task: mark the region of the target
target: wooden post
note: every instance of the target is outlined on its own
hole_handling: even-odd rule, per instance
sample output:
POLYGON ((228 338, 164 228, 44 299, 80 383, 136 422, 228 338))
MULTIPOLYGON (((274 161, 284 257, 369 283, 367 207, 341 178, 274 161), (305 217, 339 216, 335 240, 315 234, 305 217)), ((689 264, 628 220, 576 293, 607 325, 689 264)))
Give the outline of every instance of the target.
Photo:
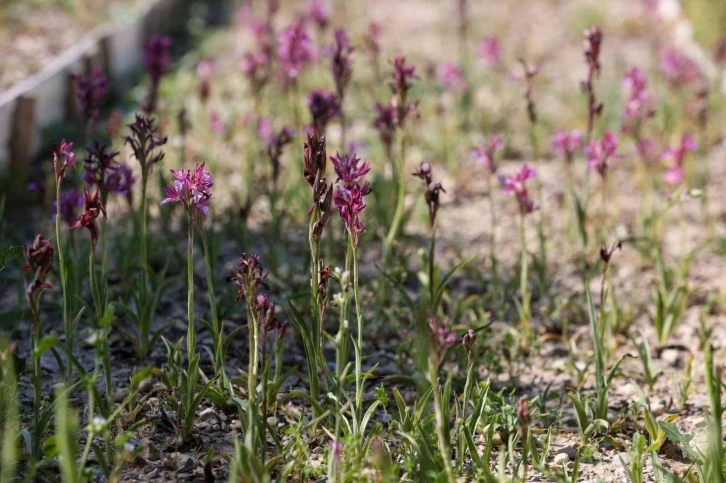
POLYGON ((29 165, 35 131, 35 98, 25 96, 21 96, 16 99, 16 104, 13 116, 11 135, 9 141, 10 169, 14 171, 27 171, 29 165))

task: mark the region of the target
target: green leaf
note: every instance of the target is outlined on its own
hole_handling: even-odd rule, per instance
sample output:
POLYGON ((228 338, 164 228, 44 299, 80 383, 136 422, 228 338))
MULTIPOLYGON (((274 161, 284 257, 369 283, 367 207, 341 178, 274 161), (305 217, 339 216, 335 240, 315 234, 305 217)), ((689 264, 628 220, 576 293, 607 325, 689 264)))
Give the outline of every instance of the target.
POLYGON ((24 250, 22 246, 12 246, 0 252, 0 273, 4 269, 7 263, 13 258, 22 254, 24 250))

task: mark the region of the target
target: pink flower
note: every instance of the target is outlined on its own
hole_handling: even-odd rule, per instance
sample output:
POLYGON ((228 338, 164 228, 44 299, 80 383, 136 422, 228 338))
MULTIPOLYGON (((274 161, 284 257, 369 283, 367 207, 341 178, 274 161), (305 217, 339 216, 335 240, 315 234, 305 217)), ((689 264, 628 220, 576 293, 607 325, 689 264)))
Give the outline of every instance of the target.
POLYGON ((499 63, 501 56, 501 48, 499 40, 496 36, 489 36, 483 39, 479 45, 479 58, 484 65, 493 65, 499 63))
POLYGON ((588 169, 597 171, 601 177, 605 178, 609 167, 608 162, 616 153, 618 146, 618 139, 611 131, 607 131, 601 140, 599 145, 595 140, 591 141, 584 151, 587 158, 587 163, 588 169))
POLYGON ((67 169, 73 167, 76 162, 76 157, 73 151, 73 143, 62 139, 59 146, 53 145, 52 149, 53 153, 54 170, 56 179, 60 179, 64 177, 67 169))
POLYGON ((674 186, 680 185, 684 179, 684 168, 679 165, 674 165, 669 168, 664 175, 664 181, 668 184, 674 186))
POLYGON ((494 135, 485 143, 481 143, 471 151, 470 155, 477 163, 486 167, 491 174, 495 174, 498 168, 495 157, 497 152, 503 149, 504 145, 504 141, 502 137, 498 135, 494 135))
POLYGON ((456 92, 460 92, 466 90, 467 86, 467 82, 464 78, 464 74, 463 69, 454 63, 449 61, 448 61, 438 65, 438 78, 439 82, 444 89, 450 90, 456 92))
POLYGON ((215 133, 223 133, 225 130, 225 123, 221 120, 219 115, 217 111, 212 111, 210 114, 210 130, 215 133))
POLYGON ((274 132, 272 120, 268 118, 259 118, 257 124, 257 134, 265 143, 269 143, 272 139, 274 132))
POLYGON ((161 203, 162 205, 174 202, 181 202, 185 207, 190 217, 197 211, 204 215, 209 212, 208 202, 212 195, 211 188, 214 184, 212 176, 205 168, 205 163, 196 166, 195 171, 181 169, 179 170, 170 170, 175 179, 165 190, 166 197, 161 203))
POLYGON ((663 159, 671 160, 671 165, 664 176, 664 181, 671 185, 678 185, 682 183, 684 178, 684 168, 686 156, 690 152, 694 152, 698 149, 695 140, 688 134, 684 134, 681 139, 681 144, 677 147, 668 147, 663 154, 663 159))
POLYGON ((336 87, 336 91, 339 98, 343 99, 347 87, 350 81, 352 74, 351 56, 354 50, 350 43, 347 33, 344 29, 336 29, 334 33, 334 40, 332 45, 328 47, 328 51, 331 58, 331 71, 336 87))
POLYGON ((636 148, 638 152, 642 159, 649 163, 655 162, 661 155, 661 149, 658 140, 654 138, 641 138, 636 141, 636 148))
POLYGON ((513 175, 509 176, 500 176, 500 180, 504 192, 512 194, 516 197, 519 205, 520 213, 525 214, 532 213, 536 207, 528 192, 526 185, 526 181, 536 176, 536 171, 528 165, 526 163, 522 168, 513 175))
MULTIPOLYGON (((343 186, 350 189, 354 184, 358 184, 362 177, 366 175, 370 170, 370 165, 365 162, 361 162, 361 160, 355 153, 341 155, 337 152, 336 155, 330 157, 331 162, 338 177, 336 181, 342 181, 343 186)), ((370 191, 365 182, 363 191, 370 191)))
POLYGON ((701 71, 695 62, 684 54, 672 47, 662 49, 660 56, 660 69, 666 79, 674 86, 687 85, 702 81, 701 71))
POLYGON ((575 152, 581 148, 583 139, 582 134, 579 130, 575 129, 570 131, 558 130, 552 138, 552 146, 554 150, 568 162, 571 162, 575 152))
POLYGON ((328 25, 330 18, 330 9, 322 0, 309 0, 305 7, 305 12, 307 19, 311 21, 316 27, 322 30, 328 25))
POLYGON ((652 97, 647 90, 647 79, 641 68, 634 67, 629 70, 624 79, 622 84, 624 89, 628 92, 628 99, 626 103, 622 117, 623 117, 622 131, 626 133, 633 133, 639 130, 641 123, 655 115, 655 109, 652 97))
POLYGON ((288 81, 292 81, 296 80, 304 68, 310 64, 314 59, 312 43, 301 22, 295 22, 282 31, 278 36, 278 59, 283 72, 284 78, 288 81))
POLYGON ((367 231, 359 218, 366 206, 363 199, 364 196, 370 193, 370 188, 367 182, 363 187, 356 183, 348 188, 344 187, 337 188, 334 198, 335 205, 338 209, 341 218, 345 224, 349 235, 353 237, 353 242, 354 246, 358 246, 359 234, 367 231))

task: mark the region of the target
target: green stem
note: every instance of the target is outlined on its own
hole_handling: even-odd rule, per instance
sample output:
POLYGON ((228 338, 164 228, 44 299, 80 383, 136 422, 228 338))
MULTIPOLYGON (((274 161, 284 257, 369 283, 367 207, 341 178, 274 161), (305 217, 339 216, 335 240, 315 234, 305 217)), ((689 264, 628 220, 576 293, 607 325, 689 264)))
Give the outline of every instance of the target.
POLYGON ((528 344, 530 321, 531 323, 530 297, 528 289, 528 259, 525 228, 525 215, 520 213, 520 227, 521 259, 520 290, 522 299, 523 321, 522 319, 525 340, 528 344))
POLYGON ((33 409, 33 444, 32 451, 33 459, 37 461, 40 459, 40 446, 42 436, 40 433, 40 412, 42 393, 42 387, 41 383, 42 379, 39 349, 39 343, 42 336, 42 329, 39 306, 39 298, 34 295, 31 304, 31 309, 33 316, 33 321, 32 332, 33 336, 31 357, 32 361, 33 385, 34 390, 33 409))
POLYGON ((206 278, 208 289, 208 295, 210 307, 214 353, 215 373, 219 381, 220 387, 227 387, 227 378, 224 364, 225 360, 224 341, 224 330, 223 323, 219 320, 217 311, 210 251, 208 246, 206 230, 202 224, 200 227, 201 238, 204 255, 206 278))
MULTIPOLYGON (((193 254, 194 232, 194 213, 189 215, 188 232, 188 243, 187 266, 187 291, 188 313, 187 351, 187 356, 190 364, 194 356, 196 344, 196 337, 194 325, 194 289, 193 254)), ((196 375, 189 374, 189 377, 195 377, 196 375)))
POLYGON ((433 389, 434 406, 436 425, 436 430, 439 447, 442 457, 445 472, 448 483, 455 483, 456 480, 451 463, 451 451, 447 436, 446 426, 449 422, 444 419, 440 391, 438 384, 438 376, 437 371, 438 363, 433 355, 429 357, 429 375, 433 389))
MULTIPOLYGON (((61 225, 62 221, 61 210, 61 192, 62 178, 56 179, 56 218, 55 222, 56 242, 58 253, 60 277, 63 299, 63 311, 62 315, 63 321, 63 325, 66 339, 65 343, 68 354, 72 354, 74 334, 71 319, 69 313, 69 300, 67 289, 67 273, 61 236, 61 225)), ((67 367, 66 381, 69 385, 72 377, 72 365, 69 360, 67 367)))
POLYGON ((393 218, 384 242, 384 261, 389 260, 393 243, 397 236, 402 219, 404 210, 405 194, 404 168, 405 162, 405 135, 402 131, 399 136, 400 140, 400 157, 398 161, 397 169, 398 179, 397 178, 398 185, 397 200, 393 218))
MULTIPOLYGON (((363 385, 364 385, 362 373, 363 315, 360 302, 359 291, 359 265, 357 248, 351 240, 352 252, 353 280, 353 292, 355 304, 357 319, 356 370, 356 401, 357 421, 361 423, 363 400, 363 385)), ((349 238, 352 238, 353 234, 349 233, 349 238)))

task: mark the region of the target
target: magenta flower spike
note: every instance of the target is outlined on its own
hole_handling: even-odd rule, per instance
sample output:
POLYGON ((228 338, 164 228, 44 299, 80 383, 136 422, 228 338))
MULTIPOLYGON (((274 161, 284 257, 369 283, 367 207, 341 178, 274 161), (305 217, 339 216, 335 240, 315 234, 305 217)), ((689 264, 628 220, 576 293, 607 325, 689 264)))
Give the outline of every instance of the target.
POLYGON ((328 48, 331 59, 331 71, 335 84, 338 97, 343 99, 352 75, 352 71, 351 56, 354 50, 350 43, 347 33, 344 29, 336 29, 334 35, 334 40, 332 45, 328 48))
MULTIPOLYGON (((341 155, 337 152, 336 155, 330 157, 331 162, 338 177, 336 181, 342 182, 343 187, 349 189, 360 182, 362 177, 366 175, 370 170, 370 165, 366 162, 362 162, 360 158, 354 153, 341 155)), ((363 186, 365 193, 370 192, 367 181, 363 186)))
MULTIPOLYGON (((62 220, 70 226, 78 219, 77 211, 83 204, 83 196, 76 189, 71 189, 61 193, 61 207, 60 211, 62 220)), ((57 215, 57 202, 55 199, 52 204, 52 219, 55 223, 57 215)))
POLYGON ((108 178, 106 181, 106 188, 108 192, 120 195, 125 196, 130 204, 133 202, 133 187, 136 181, 136 178, 128 164, 122 162, 118 167, 108 178))
POLYGON ((103 71, 100 67, 94 67, 91 72, 87 77, 81 74, 75 74, 73 78, 76 88, 76 96, 82 114, 86 121, 92 124, 96 122, 100 114, 100 107, 107 87, 108 81, 103 71))
POLYGON ((484 65, 491 66, 499 63, 501 58, 501 47, 499 39, 495 36, 488 36, 481 41, 479 45, 479 59, 484 65))
POLYGON ((473 160, 487 169, 490 174, 496 174, 498 167, 496 163, 496 154, 504 148, 504 140, 502 136, 496 135, 491 137, 488 141, 481 143, 471 151, 470 155, 473 160))
POLYGON ((587 160, 588 169, 597 171, 603 179, 606 177, 609 167, 609 162, 616 154, 618 146, 618 139, 611 131, 607 131, 603 137, 599 144, 594 140, 589 143, 584 149, 587 160))
POLYGON ((457 340, 456 334, 451 331, 448 317, 444 317, 440 319, 432 313, 428 318, 428 323, 431 335, 432 346, 438 356, 442 355, 444 351, 455 344, 456 344, 457 340))
POLYGON ((173 62, 171 54, 171 38, 154 33, 147 42, 144 47, 142 63, 145 69, 153 82, 158 84, 162 77, 168 73, 171 69, 173 62))
POLYGON ((52 285, 46 281, 48 274, 52 271, 54 255, 54 246, 51 240, 43 238, 40 234, 36 234, 32 245, 24 247, 24 255, 26 264, 20 269, 34 274, 34 278, 30 283, 26 283, 26 295, 28 302, 32 304, 32 299, 43 290, 48 289, 52 289, 52 285))
POLYGON ((359 218, 366 206, 363 197, 370 193, 370 188, 367 182, 361 187, 357 182, 348 188, 344 187, 338 187, 335 193, 334 200, 335 205, 338 209, 341 218, 345 224, 347 230, 352 238, 354 246, 358 247, 359 238, 359 234, 367 231, 359 218))
POLYGON ((238 290, 238 301, 245 300, 248 291, 253 294, 261 287, 264 286, 264 280, 267 276, 267 272, 263 268, 260 255, 252 255, 248 256, 246 253, 242 253, 239 261, 232 272, 232 280, 238 290))
POLYGON ((392 104, 382 105, 378 103, 374 106, 376 117, 374 118, 373 125, 378 132, 382 143, 386 147, 386 151, 390 153, 393 137, 396 127, 396 107, 392 104))
POLYGON ((528 165, 526 163, 522 168, 513 175, 509 176, 500 176, 500 180, 504 192, 514 195, 518 202, 520 213, 524 215, 531 213, 536 209, 535 203, 530 196, 525 183, 536 176, 536 171, 528 165))
POLYGON ((391 75, 392 80, 390 86, 394 95, 391 104, 395 109, 396 115, 396 126, 403 129, 408 114, 414 112, 416 108, 415 104, 408 103, 408 93, 413 84, 413 81, 418 78, 415 73, 415 66, 406 63, 406 59, 402 56, 399 56, 394 59, 393 64, 394 69, 391 75))
POLYGON ((318 29, 323 30, 327 27, 331 16, 330 9, 326 3, 321 0, 309 0, 305 7, 305 15, 306 19, 313 23, 318 29))
POLYGON ((278 58, 282 71, 284 80, 289 83, 295 81, 301 73, 314 59, 313 45, 311 40, 304 28, 302 22, 294 22, 282 31, 278 36, 278 58))
POLYGON ((242 72, 249 81, 253 94, 257 96, 268 81, 269 73, 269 59, 267 55, 261 52, 246 52, 242 58, 240 66, 242 72))
POLYGON ((209 210, 208 203, 212 195, 211 190, 214 183, 212 176, 205 168, 205 162, 195 167, 194 171, 181 169, 179 170, 169 170, 175 178, 165 190, 166 198, 162 200, 161 204, 163 205, 174 202, 179 202, 183 204, 191 218, 196 212, 206 215, 209 210))
POLYGON ((634 67, 629 70, 624 79, 623 84, 623 88, 628 92, 628 98, 623 113, 622 131, 625 133, 632 133, 636 134, 643 122, 655 115, 655 108, 653 100, 650 94, 647 90, 647 79, 643 71, 639 67, 634 67))
POLYGON ((577 152, 582 146, 583 138, 582 133, 576 129, 570 131, 562 130, 558 130, 552 138, 552 147, 556 153, 565 159, 568 163, 572 161, 575 152, 577 152))
POLYGON ((73 167, 76 162, 76 157, 73 151, 73 143, 62 139, 60 145, 56 146, 54 143, 52 147, 53 153, 54 172, 57 180, 64 178, 67 169, 73 167))
POLYGON ((91 186, 97 186, 101 193, 102 198, 105 198, 110 191, 107 186, 109 180, 115 173, 118 170, 119 164, 116 158, 120 152, 111 150, 109 145, 102 145, 95 141, 93 146, 87 149, 87 157, 84 163, 85 171, 82 178, 91 186))
POLYGON ((674 87, 695 84, 701 82, 703 77, 700 69, 696 63, 689 57, 672 47, 669 47, 662 50, 660 54, 659 61, 660 70, 668 82, 674 87))
POLYGON ((679 185, 684 181, 685 175, 685 160, 688 153, 697 151, 697 145, 694 139, 688 134, 684 134, 681 139, 681 144, 677 147, 668 147, 663 154, 663 160, 670 160, 670 166, 664 175, 664 181, 668 184, 675 186, 679 185))
POLYGON ((319 134, 324 134, 328 123, 334 118, 340 115, 341 111, 340 103, 338 98, 335 94, 323 89, 316 89, 311 91, 308 97, 308 107, 310 111, 313 123, 313 127, 319 134))
POLYGON ((464 77, 464 72, 462 68, 453 62, 447 61, 438 66, 437 72, 439 84, 446 90, 457 92, 461 92, 467 89, 467 83, 464 77))
POLYGON ((84 211, 80 218, 70 227, 71 229, 86 228, 90 231, 92 245, 95 249, 98 240, 99 234, 98 226, 96 220, 102 213, 105 219, 106 216, 106 212, 99 198, 99 189, 97 188, 91 193, 88 186, 84 190, 84 211))

